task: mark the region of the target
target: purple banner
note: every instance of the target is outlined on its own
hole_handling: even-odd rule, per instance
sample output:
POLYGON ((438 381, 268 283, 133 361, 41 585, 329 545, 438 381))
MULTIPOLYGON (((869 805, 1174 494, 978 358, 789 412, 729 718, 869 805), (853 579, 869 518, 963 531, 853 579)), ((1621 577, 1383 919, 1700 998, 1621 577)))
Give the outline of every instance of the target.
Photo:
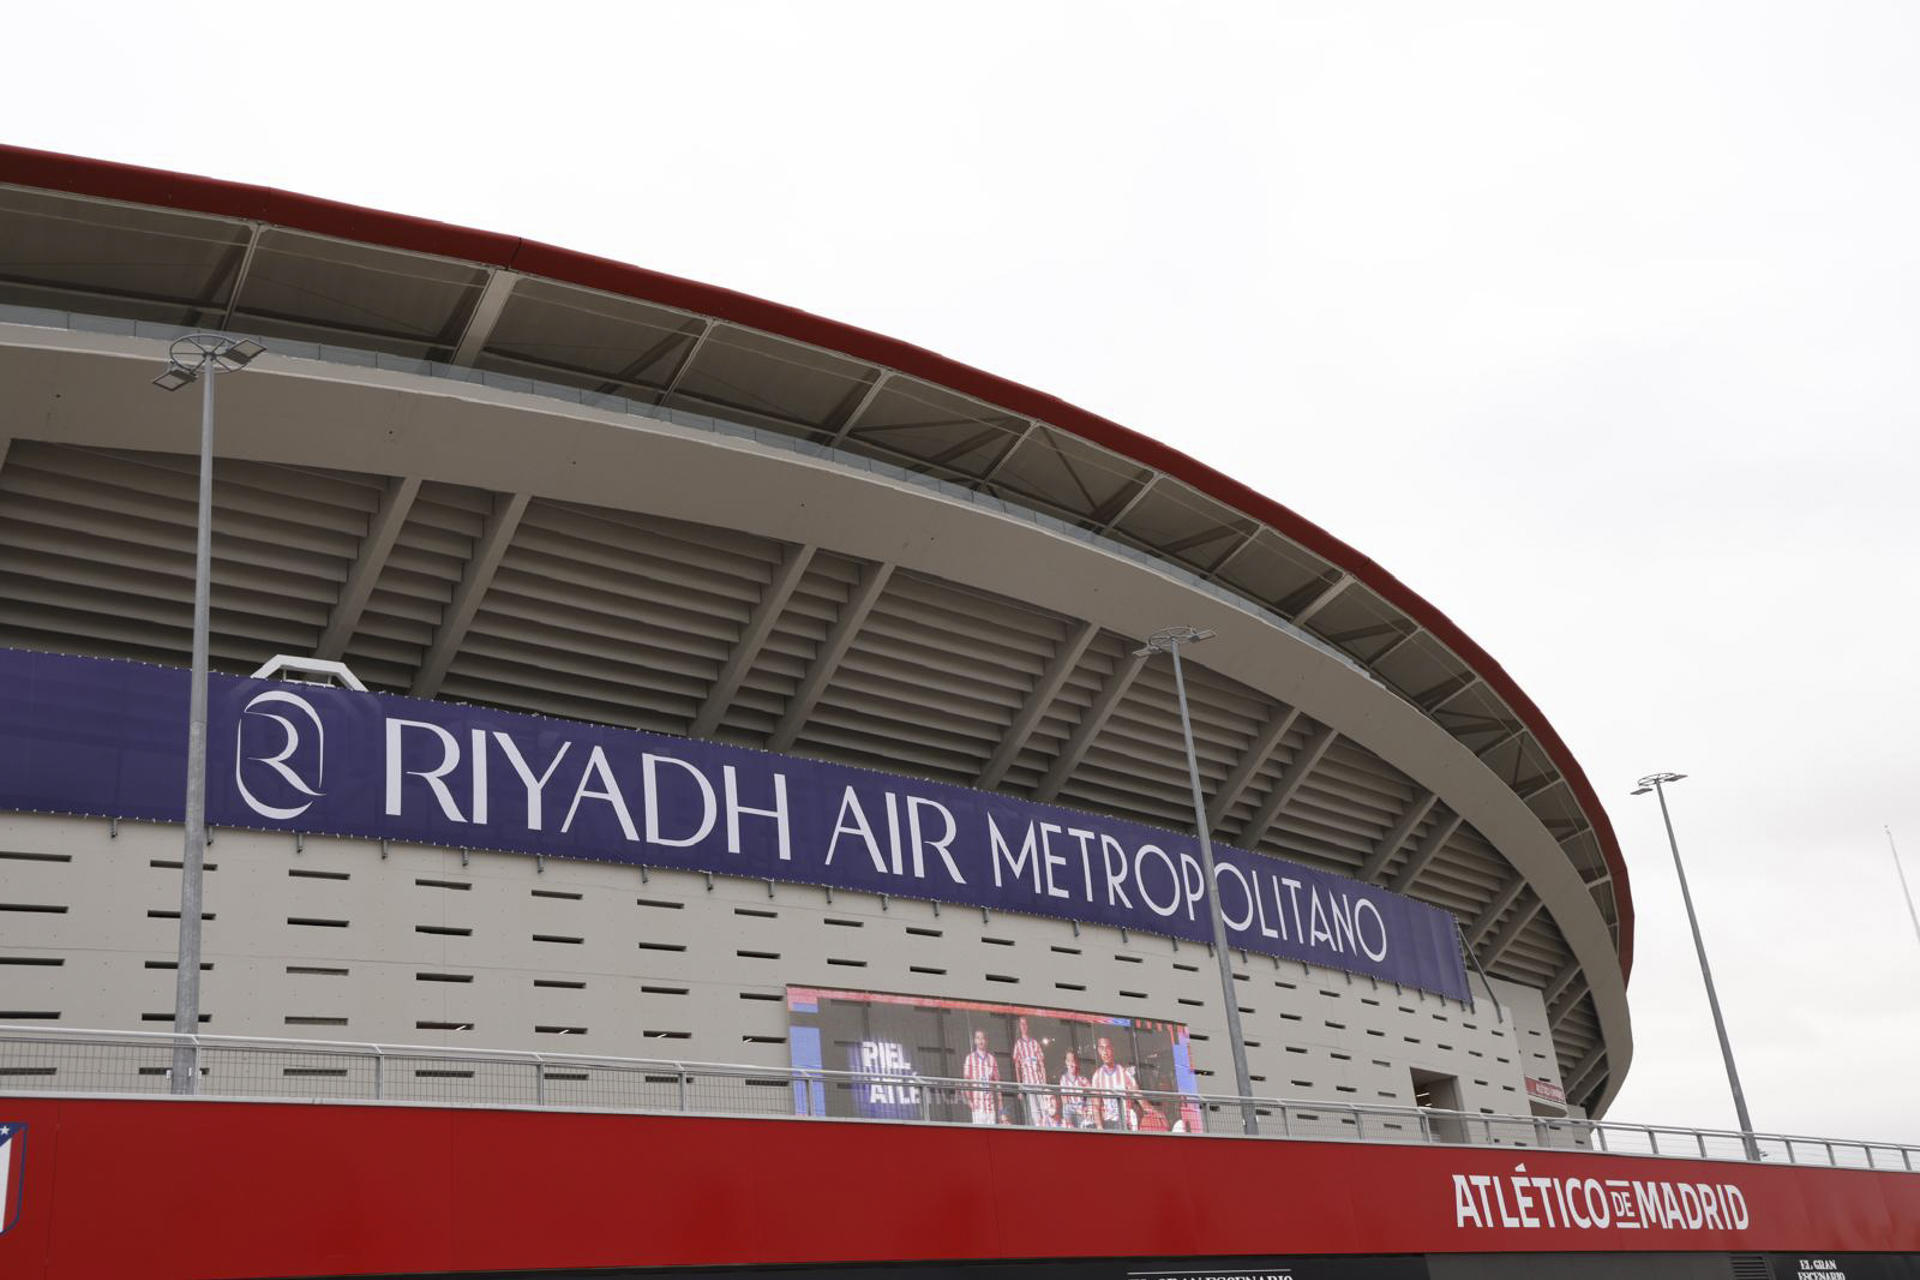
MULTIPOLYGON (((1196 842, 1189 836, 1128 821, 951 785, 700 741, 468 706, 282 682, 214 676, 210 687, 208 823, 216 826, 298 831, 654 866, 819 885, 1077 920, 1206 942, 1210 937, 1196 842)), ((185 670, 0 649, 0 808, 179 822, 182 814, 188 683, 185 670)), ((1378 977, 1466 1001, 1466 976, 1450 914, 1392 892, 1270 856, 1215 846, 1221 907, 1234 947, 1378 977)))

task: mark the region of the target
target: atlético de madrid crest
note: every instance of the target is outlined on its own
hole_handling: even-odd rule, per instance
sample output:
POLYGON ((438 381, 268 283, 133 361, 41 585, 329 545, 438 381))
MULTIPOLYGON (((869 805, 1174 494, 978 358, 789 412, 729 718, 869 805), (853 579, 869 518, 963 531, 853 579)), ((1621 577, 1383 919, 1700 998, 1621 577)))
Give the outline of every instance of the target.
POLYGON ((24 1181, 25 1140, 27 1128, 25 1124, 0 1120, 0 1236, 11 1230, 18 1220, 24 1181))

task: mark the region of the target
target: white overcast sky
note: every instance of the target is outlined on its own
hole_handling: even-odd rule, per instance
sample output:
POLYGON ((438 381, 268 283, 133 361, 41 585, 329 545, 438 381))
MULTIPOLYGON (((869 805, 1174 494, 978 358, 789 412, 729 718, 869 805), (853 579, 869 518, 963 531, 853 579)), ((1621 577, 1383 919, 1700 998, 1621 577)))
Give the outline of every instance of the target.
POLYGON ((1920 602, 1920 74, 1920 9, 1910 4, 630 4, 538 5, 17 6, 9 13, 0 136, 21 144, 266 184, 526 236, 724 285, 904 338, 1100 411, 1240 477, 1363 549, 1450 614, 1520 681, 1568 740, 1609 807, 1632 872, 1640 936, 1632 987, 1637 1054, 1615 1118, 1731 1125, 1731 1107, 1656 808, 1627 794, 1640 773, 1675 769, 1674 811, 1757 1128, 1920 1140, 1920 958, 1881 827, 1891 824, 1920 883, 1920 602))

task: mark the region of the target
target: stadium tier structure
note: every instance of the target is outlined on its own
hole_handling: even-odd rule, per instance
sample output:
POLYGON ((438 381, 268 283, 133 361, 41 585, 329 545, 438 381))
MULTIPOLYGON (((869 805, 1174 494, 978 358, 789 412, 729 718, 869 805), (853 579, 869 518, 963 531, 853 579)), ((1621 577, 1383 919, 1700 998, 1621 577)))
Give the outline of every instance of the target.
MULTIPOLYGON (((0 623, 14 713, 63 742, 0 814, 0 1023, 163 1031, 172 1025, 181 832, 86 750, 131 752, 115 711, 183 701, 190 640, 199 395, 156 390, 173 338, 200 330, 258 339, 266 354, 217 385, 211 652, 215 837, 208 855, 202 1020, 207 1033, 584 1053, 754 1065, 872 1067, 959 1077, 979 1028, 1008 1075, 1021 1011, 1046 1032, 1049 1080, 1075 1043, 1092 1071, 1104 1035, 1185 1092, 1234 1091, 1219 980, 1192 893, 1193 817, 1170 664, 1141 645, 1171 623, 1217 633, 1184 654, 1208 822, 1228 864, 1220 901, 1242 930, 1231 953, 1256 1094, 1507 1114, 1601 1116, 1628 1072, 1633 908, 1617 842, 1586 778, 1539 708, 1445 615, 1364 555, 1237 479, 1072 405, 898 341, 743 295, 526 241, 262 189, 4 149, 0 173, 0 623), (281 655, 339 661, 379 696, 247 677, 281 655)), ((178 759, 158 771, 178 817, 178 759)))

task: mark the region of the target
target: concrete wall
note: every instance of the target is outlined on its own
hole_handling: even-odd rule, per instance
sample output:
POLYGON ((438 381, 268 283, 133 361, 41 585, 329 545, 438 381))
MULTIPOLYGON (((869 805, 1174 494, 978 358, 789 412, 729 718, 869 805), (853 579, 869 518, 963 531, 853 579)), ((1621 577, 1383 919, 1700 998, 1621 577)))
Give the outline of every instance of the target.
MULTIPOLYGON (((1234 1091, 1215 966, 1205 948, 1140 933, 904 900, 739 879, 572 861, 401 845, 339 839, 218 830, 208 856, 202 1009, 208 1033, 522 1049, 783 1066, 788 1062, 786 985, 822 986, 986 1000, 1186 1022, 1203 1091, 1234 1091)), ((0 1023, 165 1031, 171 1028, 181 840, 178 827, 43 815, 0 815, 0 1023)), ((1504 1021, 1485 997, 1470 1005, 1336 971, 1251 955, 1237 969, 1256 1093, 1362 1104, 1412 1104, 1411 1067, 1457 1076, 1465 1110, 1526 1115, 1525 1075, 1559 1082, 1539 991, 1496 981, 1504 1021)))

